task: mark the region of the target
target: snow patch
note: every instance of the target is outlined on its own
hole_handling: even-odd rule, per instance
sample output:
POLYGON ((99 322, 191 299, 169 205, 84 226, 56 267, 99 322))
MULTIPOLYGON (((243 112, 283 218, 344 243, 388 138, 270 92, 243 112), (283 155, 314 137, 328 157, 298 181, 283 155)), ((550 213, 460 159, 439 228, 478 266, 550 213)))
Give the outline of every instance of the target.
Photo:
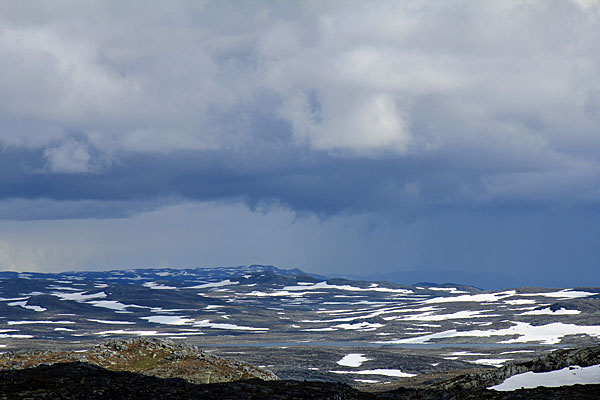
POLYGON ((577 291, 570 289, 565 289, 555 292, 530 293, 522 293, 521 296, 541 296, 557 298, 566 299, 579 298, 583 297, 587 297, 595 295, 598 295, 598 293, 589 292, 581 291, 577 291))
POLYGON ((87 304, 91 304, 96 307, 108 308, 109 309, 121 311, 125 311, 128 306, 124 304, 117 301, 109 300, 101 300, 97 301, 93 301, 85 303, 87 304))
POLYGON ((87 319, 88 321, 93 322, 104 324, 122 325, 126 325, 135 324, 134 322, 124 321, 113 321, 109 320, 93 319, 87 319))
POLYGON ((517 338, 509 339, 498 343, 518 343, 537 342, 543 344, 556 344, 560 342, 562 337, 569 335, 585 334, 596 337, 600 337, 600 326, 581 326, 573 324, 566 324, 559 322, 538 326, 534 326, 524 322, 512 322, 514 325, 508 328, 493 330, 478 330, 464 331, 450 330, 417 337, 408 338, 389 341, 379 341, 374 343, 404 344, 422 344, 429 343, 433 339, 437 339, 455 337, 483 337, 513 335, 517 335, 517 338))
POLYGON ((444 355, 449 356, 484 356, 488 354, 480 353, 473 353, 466 351, 455 351, 457 352, 453 352, 444 354, 444 355))
POLYGON ((81 302, 89 299, 100 298, 104 298, 108 296, 103 291, 99 292, 90 294, 86 294, 86 292, 67 293, 59 292, 52 292, 51 295, 58 297, 62 300, 69 300, 81 302))
POLYGON ((335 328, 338 328, 346 330, 366 330, 364 329, 373 330, 384 326, 385 325, 379 323, 359 322, 361 323, 347 324, 341 324, 332 326, 335 328))
MULTIPOLYGON (((324 327, 326 328, 312 328, 302 329, 302 331, 313 332, 324 332, 333 331, 337 331, 337 329, 329 327, 324 327)), ((299 327, 297 326, 291 325, 293 326, 291 327, 299 327)))
POLYGON ((33 335, 25 334, 0 334, 0 338, 4 339, 5 338, 16 338, 29 339, 34 337, 33 335))
POLYGON ((600 365, 585 367, 573 366, 554 371, 538 373, 531 372, 531 371, 511 376, 499 385, 492 386, 487 389, 501 391, 510 391, 522 388, 533 388, 541 386, 548 387, 552 387, 567 386, 579 384, 600 384, 600 365))
POLYGON ((29 305, 28 306, 27 301, 17 301, 15 302, 7 303, 8 306, 17 306, 21 307, 25 309, 29 309, 38 312, 42 312, 47 310, 46 308, 35 305, 29 305))
POLYGON ((170 316, 158 315, 154 316, 142 317, 140 318, 148 321, 152 323, 156 323, 170 325, 184 325, 189 324, 196 321, 187 317, 177 316, 170 316))
POLYGON ((491 317, 495 317, 500 315, 486 314, 488 315, 482 315, 483 311, 470 311, 466 310, 464 311, 460 311, 450 314, 438 314, 436 315, 431 312, 427 312, 420 314, 404 317, 398 319, 405 320, 434 321, 442 321, 456 319, 480 318, 491 317))
POLYGON ((204 320, 193 323, 193 327, 206 327, 216 329, 236 330, 257 331, 268 331, 270 328, 259 328, 246 326, 242 326, 231 324, 217 323, 213 323, 208 320, 204 320))
POLYGON ((467 292, 459 290, 459 289, 452 287, 449 288, 445 287, 430 287, 427 289, 435 291, 446 291, 452 294, 467 293, 467 292))
POLYGON ((478 360, 474 360, 470 361, 470 362, 483 365, 489 365, 493 366, 498 367, 502 366, 505 362, 510 360, 512 359, 476 359, 478 360))
POLYGON ((198 285, 194 286, 185 287, 185 289, 199 289, 214 288, 226 286, 230 285, 239 284, 239 282, 237 281, 232 281, 228 279, 222 281, 203 284, 198 285))
POLYGON ((496 302, 505 298, 513 296, 518 293, 514 290, 507 291, 495 293, 487 293, 470 295, 463 295, 447 297, 437 297, 425 300, 424 299, 424 303, 437 303, 460 302, 496 302))
POLYGON ((160 290, 169 290, 178 289, 177 287, 164 285, 163 284, 159 284, 155 282, 147 282, 142 285, 143 286, 151 289, 160 290))
POLYGON ((395 293, 410 294, 415 293, 411 290, 405 289, 395 289, 376 286, 372 286, 367 288, 361 288, 349 285, 333 285, 329 284, 325 281, 307 285, 287 286, 282 289, 285 291, 312 290, 327 289, 334 289, 348 291, 371 291, 384 292, 395 293))
POLYGON ((352 353, 345 356, 337 362, 338 365, 350 367, 359 367, 363 364, 362 363, 369 360, 369 358, 364 357, 364 354, 354 353, 352 353))
POLYGON ((60 321, 40 320, 33 321, 29 320, 24 320, 22 321, 8 321, 7 324, 10 325, 18 325, 39 324, 73 324, 76 322, 70 321, 60 321))
POLYGON ((504 300, 503 302, 510 305, 521 305, 532 304, 536 304, 536 301, 532 299, 516 299, 514 300, 504 300))
POLYGON ((108 331, 103 331, 97 332, 94 334, 103 336, 110 335, 118 335, 125 334, 129 335, 146 336, 151 336, 168 335, 166 334, 162 334, 156 331, 142 331, 116 330, 106 330, 108 331))
POLYGON ((406 373, 400 370, 396 369, 375 369, 373 370, 346 371, 340 371, 332 370, 328 371, 332 373, 343 374, 351 374, 372 375, 390 376, 397 377, 411 377, 417 374, 406 373))

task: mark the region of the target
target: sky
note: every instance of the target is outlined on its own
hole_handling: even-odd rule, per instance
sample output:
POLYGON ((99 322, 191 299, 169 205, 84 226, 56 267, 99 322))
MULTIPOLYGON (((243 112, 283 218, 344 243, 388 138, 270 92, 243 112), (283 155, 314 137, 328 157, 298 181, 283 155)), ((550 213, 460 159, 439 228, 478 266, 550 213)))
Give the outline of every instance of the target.
POLYGON ((596 0, 292 1, 0 1, 0 270, 47 272, 171 266, 179 268, 264 264, 322 274, 392 279, 401 282, 458 282, 489 288, 516 286, 600 286, 600 2, 596 0))

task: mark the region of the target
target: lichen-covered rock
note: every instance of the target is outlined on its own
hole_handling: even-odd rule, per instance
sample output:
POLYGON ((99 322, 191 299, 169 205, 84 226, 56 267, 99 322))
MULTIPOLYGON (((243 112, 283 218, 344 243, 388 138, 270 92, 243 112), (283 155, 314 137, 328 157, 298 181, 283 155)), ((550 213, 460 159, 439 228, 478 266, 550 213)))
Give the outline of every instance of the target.
POLYGON ((264 380, 278 380, 277 376, 270 371, 237 361, 228 360, 207 354, 195 346, 150 338, 136 338, 125 340, 113 340, 100 344, 85 352, 27 352, 7 353, 0 355, 0 369, 19 369, 33 367, 44 364, 62 363, 76 361, 85 362, 105 368, 112 371, 125 371, 163 378, 181 378, 192 383, 204 383, 227 382, 244 379, 258 378, 264 380))
POLYGON ((584 367, 600 364, 600 346, 594 346, 592 347, 588 347, 573 349, 561 349, 539 357, 532 361, 531 370, 534 372, 546 372, 561 369, 573 365, 577 365, 584 367))
POLYGON ((546 372, 561 369, 573 365, 578 365, 583 367, 600 364, 600 346, 594 346, 575 349, 561 349, 538 357, 530 361, 509 363, 501 367, 464 375, 435 384, 434 387, 444 389, 483 389, 500 383, 511 376, 529 371, 538 372, 546 372))

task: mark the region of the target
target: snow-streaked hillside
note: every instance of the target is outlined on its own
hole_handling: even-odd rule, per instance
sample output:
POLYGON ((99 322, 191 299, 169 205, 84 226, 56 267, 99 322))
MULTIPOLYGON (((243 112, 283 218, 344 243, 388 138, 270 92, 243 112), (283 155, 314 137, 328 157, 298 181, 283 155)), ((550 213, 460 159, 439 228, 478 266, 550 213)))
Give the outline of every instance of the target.
MULTIPOLYGON (((475 350, 446 355, 444 359, 479 365, 499 366, 518 357, 518 352, 541 346, 547 348, 572 343, 600 343, 600 288, 547 289, 527 288, 486 292, 467 286, 417 286, 336 279, 325 280, 296 270, 282 270, 265 265, 221 268, 124 270, 101 272, 74 272, 53 274, 0 272, 0 345, 6 350, 27 346, 32 340, 77 343, 116 337, 155 336, 176 339, 185 339, 208 345, 277 344, 284 346, 332 344, 338 346, 409 346, 434 347, 470 345, 481 348, 507 347, 504 356, 475 350)), ((371 360, 363 372, 390 369, 371 360)), ((346 373, 331 367, 331 373, 346 373)))

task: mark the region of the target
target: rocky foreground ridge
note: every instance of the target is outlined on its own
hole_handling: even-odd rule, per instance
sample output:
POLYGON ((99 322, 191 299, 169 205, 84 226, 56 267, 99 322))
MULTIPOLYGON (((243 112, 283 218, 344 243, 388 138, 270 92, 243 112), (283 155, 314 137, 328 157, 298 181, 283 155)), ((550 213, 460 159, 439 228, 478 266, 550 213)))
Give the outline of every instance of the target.
POLYGON ((600 346, 593 346, 589 347, 570 349, 560 349, 548 354, 545 354, 529 361, 509 363, 499 368, 491 369, 487 371, 480 371, 476 373, 467 374, 434 384, 432 387, 443 389, 463 389, 467 390, 478 389, 484 389, 491 386, 499 384, 511 376, 531 371, 535 373, 559 370, 566 367, 577 365, 581 367, 585 367, 600 364, 600 346))
POLYGON ((556 388, 523 389, 510 392, 499 392, 484 389, 514 374, 526 371, 549 371, 571 365, 587 366, 600 363, 600 346, 559 351, 528 361, 428 384, 424 378, 420 387, 403 387, 383 392, 364 392, 340 383, 280 380, 269 371, 244 363, 222 359, 206 353, 193 346, 155 339, 130 339, 106 342, 84 352, 27 352, 5 353, 0 356, 0 399, 26 399, 58 398, 69 399, 92 398, 105 399, 166 398, 197 399, 358 399, 362 400, 389 399, 581 399, 600 398, 600 385, 579 385, 556 388))
POLYGON ((377 393, 362 392, 347 385, 339 383, 290 381, 264 381, 259 379, 245 380, 225 383, 203 384, 192 384, 180 378, 160 378, 128 372, 111 371, 91 364, 78 362, 39 366, 22 370, 10 370, 0 371, 0 399, 173 399, 201 399, 228 400, 271 399, 276 400, 293 399, 347 400, 438 399, 451 400, 466 399, 470 400, 483 399, 542 399, 551 400, 600 398, 600 385, 580 385, 556 388, 523 389, 512 392, 497 392, 489 390, 427 389, 402 388, 387 392, 377 393))
POLYGON ((199 347, 166 340, 160 340, 149 338, 138 338, 125 340, 111 340, 82 352, 34 351, 7 353, 0 355, 0 369, 20 370, 45 365, 72 363, 87 365, 91 368, 97 367, 116 372, 128 372, 161 378, 180 378, 190 383, 196 384, 226 382, 255 378, 267 381, 278 379, 276 375, 268 371, 246 363, 213 356, 198 349, 199 347))

